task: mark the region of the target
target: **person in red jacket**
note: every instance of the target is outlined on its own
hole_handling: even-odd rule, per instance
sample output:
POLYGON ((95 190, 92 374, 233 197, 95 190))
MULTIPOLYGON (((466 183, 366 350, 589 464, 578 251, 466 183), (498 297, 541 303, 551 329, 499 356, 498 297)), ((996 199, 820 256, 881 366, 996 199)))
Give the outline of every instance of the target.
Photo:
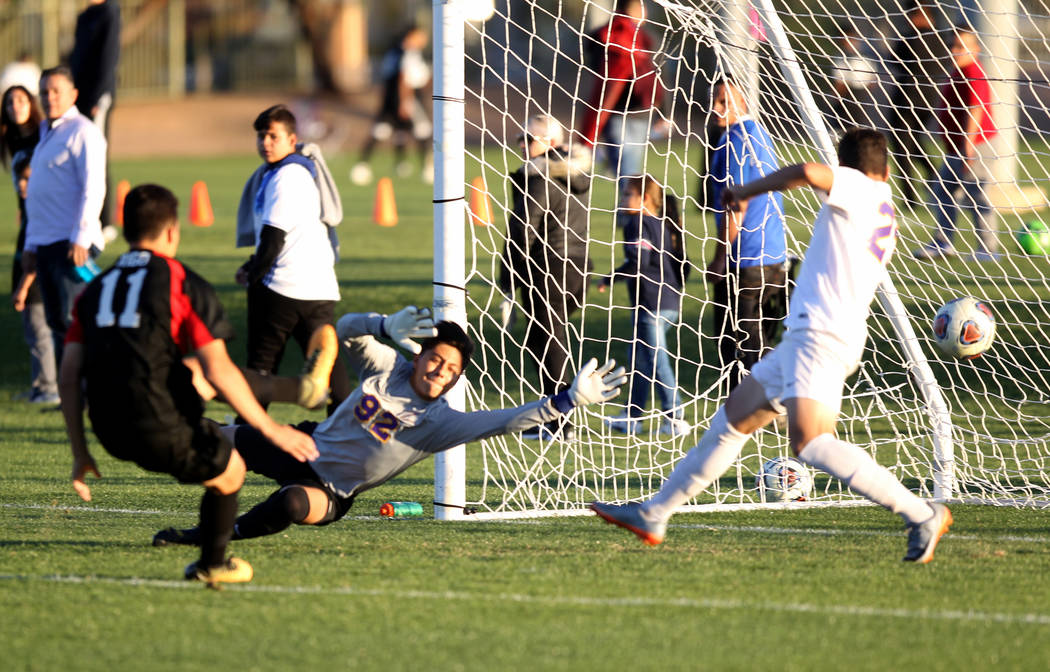
POLYGON ((914 251, 914 256, 923 259, 936 259, 956 255, 953 240, 956 230, 955 221, 960 208, 972 211, 978 239, 978 247, 972 258, 977 261, 993 261, 999 258, 999 245, 995 233, 995 214, 984 192, 985 169, 978 157, 979 148, 998 133, 991 114, 991 87, 979 59, 981 45, 975 32, 967 27, 958 27, 951 52, 955 68, 941 92, 942 104, 938 114, 941 135, 945 148, 945 161, 930 188, 937 207, 936 216, 939 229, 932 242, 914 251))
POLYGON ((643 175, 650 130, 666 124, 657 112, 663 103, 664 90, 660 82, 658 66, 653 61, 656 45, 642 27, 645 19, 645 10, 642 0, 617 0, 612 20, 589 35, 590 45, 597 53, 591 60, 597 74, 580 130, 585 142, 592 147, 603 146, 607 165, 618 178, 621 190, 627 178, 643 175))

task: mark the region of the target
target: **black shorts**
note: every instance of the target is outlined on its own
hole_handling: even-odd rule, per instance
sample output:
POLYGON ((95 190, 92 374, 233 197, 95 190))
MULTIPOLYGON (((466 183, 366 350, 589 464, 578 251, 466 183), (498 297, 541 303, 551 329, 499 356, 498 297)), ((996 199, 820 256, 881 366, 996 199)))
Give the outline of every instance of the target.
POLYGON ((110 454, 119 459, 133 462, 148 471, 170 474, 182 483, 202 483, 221 475, 228 466, 233 446, 220 432, 218 423, 202 418, 196 426, 184 425, 175 426, 165 431, 152 431, 145 433, 119 428, 114 432, 99 431, 99 427, 95 425, 95 432, 103 446, 110 454))
MULTIPOLYGON (((354 497, 341 497, 330 488, 311 467, 308 462, 301 462, 275 446, 253 427, 241 424, 237 429, 234 436, 234 444, 245 462, 248 470, 271 479, 283 486, 297 485, 319 489, 327 495, 329 502, 328 513, 318 525, 325 525, 340 519, 345 516, 352 506, 354 497)), ((305 421, 293 426, 305 434, 311 435, 319 423, 312 421, 305 421)))

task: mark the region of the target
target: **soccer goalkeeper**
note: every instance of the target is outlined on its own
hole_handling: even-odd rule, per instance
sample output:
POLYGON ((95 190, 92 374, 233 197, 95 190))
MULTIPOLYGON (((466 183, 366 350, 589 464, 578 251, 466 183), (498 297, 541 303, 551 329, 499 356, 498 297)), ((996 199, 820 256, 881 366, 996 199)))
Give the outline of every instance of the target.
MULTIPOLYGON (((452 409, 442 396, 454 387, 468 364, 475 345, 460 326, 447 320, 434 325, 428 310, 408 307, 388 317, 376 313, 343 315, 336 330, 361 383, 324 423, 304 422, 295 427, 312 437, 321 456, 309 465, 299 462, 273 445, 259 430, 245 425, 224 428, 250 470, 275 480, 281 487, 266 500, 236 519, 233 539, 245 539, 277 533, 294 524, 325 525, 344 517, 359 493, 381 485, 423 459, 454 446, 497 435, 521 431, 558 418, 576 407, 612 399, 626 380, 624 369, 611 360, 599 368, 593 359, 583 366, 569 388, 549 397, 514 408, 466 413, 452 409), (416 355, 411 361, 376 338, 386 337, 416 355), (423 338, 421 345, 412 339, 423 338)), ((155 534, 153 545, 199 544, 202 535, 198 527, 183 530, 168 528, 155 534)))

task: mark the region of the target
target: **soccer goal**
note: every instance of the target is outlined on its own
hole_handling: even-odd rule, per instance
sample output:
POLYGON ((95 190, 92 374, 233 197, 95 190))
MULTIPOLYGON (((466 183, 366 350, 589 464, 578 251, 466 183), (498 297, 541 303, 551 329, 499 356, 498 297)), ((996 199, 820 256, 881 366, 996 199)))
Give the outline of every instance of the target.
MULTIPOLYGON (((927 3, 935 37, 902 61, 900 40, 910 33, 912 1, 646 0, 647 60, 665 93, 662 104, 632 114, 645 120, 648 138, 636 143, 645 167, 681 204, 690 269, 679 320, 668 332, 668 347, 690 433, 676 438, 659 433, 662 413, 653 398, 636 435, 615 433, 602 421, 622 413, 627 396, 573 413, 573 434, 529 441, 514 434, 443 454, 435 465, 438 518, 564 515, 583 511, 590 501, 633 501, 654 492, 679 458, 694 445, 725 396, 735 363, 720 360, 714 333, 715 295, 703 275, 717 237, 706 185, 706 162, 720 134, 711 132, 711 83, 729 74, 743 88, 751 113, 772 136, 781 166, 807 159, 835 163, 834 141, 842 128, 860 124, 886 131, 895 152, 894 193, 911 192, 908 203, 897 200, 898 247, 869 322, 870 334, 862 367, 848 382, 838 430, 840 437, 860 445, 923 497, 1038 507, 1050 506, 1050 235, 1041 235, 1050 152, 1050 87, 1043 64, 1050 62, 1050 9, 1044 0, 976 4, 968 15, 954 3, 927 3), (911 95, 906 116, 896 95, 901 68, 924 64, 919 85, 934 108, 950 72, 954 24, 972 23, 993 95, 992 115, 1000 134, 982 148, 975 161, 994 209, 1000 255, 984 255, 968 211, 960 212, 952 257, 920 260, 911 254, 936 236, 938 203, 930 194, 923 158, 940 167, 944 150, 934 131, 937 119, 921 115, 911 95), (988 301, 997 317, 997 341, 986 355, 971 361, 944 361, 931 343, 931 321, 939 305, 966 294, 988 301), (926 119, 907 138, 901 119, 926 119), (1033 230, 1022 249, 1014 235, 1026 226, 1033 230)), ((463 22, 464 1, 434 1, 435 63, 435 306, 439 315, 465 321, 478 344, 469 382, 453 401, 468 410, 505 407, 538 398, 541 388, 526 343, 530 327, 517 292, 518 322, 503 326, 499 277, 511 199, 506 178, 523 163, 518 140, 530 115, 550 114, 568 129, 580 129, 593 106, 595 81, 604 66, 594 34, 615 16, 615 0, 500 0, 490 19, 463 22)), ((569 370, 574 371, 589 357, 614 358, 631 368, 633 308, 622 283, 600 294, 593 285, 624 258, 617 217, 619 166, 608 158, 609 142, 600 138, 594 147, 590 189, 582 196, 589 214, 588 255, 593 267, 582 307, 568 319, 569 370)), ((755 484, 763 462, 788 452, 785 428, 773 425, 756 434, 732 469, 691 505, 700 509, 770 506, 755 484)), ((794 190, 784 198, 788 252, 803 259, 819 200, 810 190, 794 190)), ((818 475, 809 503, 838 506, 859 501, 837 481, 818 475)), ((581 136, 569 134, 570 152, 582 145, 581 136)))

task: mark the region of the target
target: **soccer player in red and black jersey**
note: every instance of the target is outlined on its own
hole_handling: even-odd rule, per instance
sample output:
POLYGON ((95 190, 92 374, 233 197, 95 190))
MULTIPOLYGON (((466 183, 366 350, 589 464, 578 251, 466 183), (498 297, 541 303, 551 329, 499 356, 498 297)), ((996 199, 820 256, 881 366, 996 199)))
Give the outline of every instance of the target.
POLYGON ((245 476, 245 462, 212 422, 203 417, 204 404, 183 357, 193 354, 206 381, 250 424, 299 461, 315 460, 318 453, 311 437, 271 419, 257 401, 240 370, 229 358, 224 339, 233 334, 222 306, 209 284, 174 258, 180 239, 176 197, 167 189, 154 185, 140 185, 128 193, 124 207, 124 235, 132 248, 87 286, 76 303, 60 372, 62 407, 73 454, 72 480, 75 490, 87 502, 92 497, 85 479, 88 472, 101 475, 87 448, 83 418, 85 396, 94 433, 107 451, 117 458, 134 462, 146 470, 171 474, 181 482, 202 484, 206 489, 199 508, 202 543, 200 559, 186 567, 185 578, 215 585, 221 582, 250 581, 253 568, 242 559, 224 557, 237 511, 237 495, 245 476))

